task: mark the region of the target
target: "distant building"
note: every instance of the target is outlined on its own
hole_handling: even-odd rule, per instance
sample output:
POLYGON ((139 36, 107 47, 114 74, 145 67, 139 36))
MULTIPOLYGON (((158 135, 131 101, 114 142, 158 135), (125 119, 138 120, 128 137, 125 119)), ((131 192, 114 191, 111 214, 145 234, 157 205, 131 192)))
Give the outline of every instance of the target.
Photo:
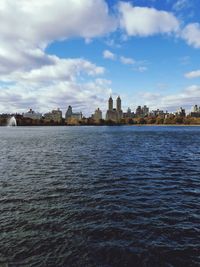
POLYGON ((185 117, 186 115, 185 109, 184 109, 181 107, 177 110, 176 115, 176 116, 181 117, 185 117))
POLYGON ((82 112, 79 112, 75 113, 72 111, 72 107, 70 106, 68 106, 68 108, 65 114, 65 120, 67 121, 74 120, 78 120, 76 121, 82 120, 82 112))
POLYGON ((126 118, 130 119, 134 117, 134 111, 133 113, 129 107, 127 110, 127 112, 123 113, 123 117, 126 118))
POLYGON ((149 109, 145 104, 142 109, 143 115, 146 116, 147 116, 149 112, 149 109))
POLYGON ((198 105, 194 105, 192 108, 192 110, 190 114, 191 117, 200 117, 200 105, 198 108, 198 105))
POLYGON ((141 106, 138 106, 136 109, 136 116, 140 116, 143 115, 142 109, 141 106))
POLYGON ((98 121, 102 120, 102 112, 99 108, 97 109, 96 109, 94 114, 92 115, 92 119, 96 122, 100 122, 98 121))
POLYGON ((149 109, 145 104, 143 107, 139 106, 137 107, 136 112, 136 117, 143 117, 148 115, 149 113, 149 109))
POLYGON ((113 108, 113 101, 112 97, 109 98, 108 103, 108 109, 106 115, 106 120, 110 120, 115 122, 119 122, 123 117, 123 112, 121 108, 121 98, 118 96, 116 100, 116 108, 113 108))
POLYGON ((165 116, 167 113, 162 110, 158 109, 156 110, 152 110, 149 114, 149 115, 154 117, 161 116, 165 116))
POLYGON ((24 118, 29 118, 34 120, 38 120, 42 118, 42 114, 34 111, 31 109, 27 112, 22 114, 24 118))
POLYGON ((44 117, 45 121, 49 121, 49 122, 51 121, 59 123, 62 121, 62 111, 59 109, 55 110, 52 110, 52 112, 46 113, 45 112, 44 117))
POLYGON ((192 112, 196 113, 200 112, 200 107, 197 106, 199 105, 194 105, 192 108, 192 112))

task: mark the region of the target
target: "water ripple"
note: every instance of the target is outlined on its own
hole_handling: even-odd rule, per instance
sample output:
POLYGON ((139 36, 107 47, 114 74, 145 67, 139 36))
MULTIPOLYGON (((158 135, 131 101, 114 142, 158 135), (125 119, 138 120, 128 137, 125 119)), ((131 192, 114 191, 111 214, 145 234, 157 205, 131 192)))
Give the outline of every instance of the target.
POLYGON ((17 127, 13 130, 1 127, 0 136, 0 166, 1 170, 0 189, 0 266, 38 266, 64 267, 69 266, 102 266, 107 267, 126 266, 157 267, 164 266, 168 267, 177 266, 200 266, 200 247, 199 243, 200 231, 200 146, 200 128, 183 127, 17 127))

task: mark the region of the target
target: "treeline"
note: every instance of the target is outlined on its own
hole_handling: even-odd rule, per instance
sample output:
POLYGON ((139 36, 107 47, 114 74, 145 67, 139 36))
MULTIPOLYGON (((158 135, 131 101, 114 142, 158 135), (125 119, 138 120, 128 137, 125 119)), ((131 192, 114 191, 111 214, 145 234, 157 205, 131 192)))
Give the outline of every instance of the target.
MULTIPOLYGON (((95 121, 91 118, 84 118, 81 120, 73 120, 67 121, 63 119, 57 122, 53 121, 54 120, 47 121, 43 119, 35 120, 37 119, 25 118, 20 115, 15 115, 18 127, 19 126, 68 126, 80 125, 85 126, 89 125, 94 126, 101 126, 105 125, 109 126, 120 125, 200 125, 200 118, 188 116, 184 117, 173 116, 164 118, 159 116, 155 117, 151 117, 129 118, 124 118, 119 121, 120 122, 115 122, 111 120, 104 120, 102 119, 97 122, 98 121, 95 121)), ((0 126, 6 126, 10 117, 6 116, 0 116, 0 126)))
POLYGON ((128 120, 128 124, 137 124, 142 125, 147 124, 164 125, 177 125, 181 124, 186 125, 200 125, 200 118, 190 117, 191 116, 183 117, 179 117, 177 116, 164 118, 159 116, 154 118, 152 117, 138 118, 130 119, 128 120))

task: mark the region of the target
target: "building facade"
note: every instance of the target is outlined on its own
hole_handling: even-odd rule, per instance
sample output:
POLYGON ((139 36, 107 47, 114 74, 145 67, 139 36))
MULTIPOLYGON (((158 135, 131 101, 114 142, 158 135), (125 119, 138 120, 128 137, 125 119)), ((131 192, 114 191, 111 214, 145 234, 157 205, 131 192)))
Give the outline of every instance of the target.
POLYGON ((80 112, 74 113, 71 106, 68 106, 68 108, 65 114, 65 120, 68 122, 74 120, 78 121, 82 120, 82 112, 80 112))
POLYGON ((191 117, 195 117, 199 118, 200 116, 200 106, 196 105, 195 104, 192 108, 192 110, 190 114, 191 117))
POLYGON ((143 107, 139 106, 136 108, 136 117, 144 117, 149 115, 149 109, 145 104, 143 107))
POLYGON ((55 110, 52 110, 52 112, 45 113, 44 116, 44 120, 47 122, 51 122, 51 121, 59 123, 62 121, 62 111, 59 109, 55 110))
POLYGON ((177 110, 176 115, 176 116, 181 117, 185 117, 186 115, 185 109, 184 109, 181 107, 177 110))
POLYGON ((31 109, 27 112, 22 114, 24 118, 29 118, 35 120, 40 120, 42 118, 42 114, 34 111, 31 109))
POLYGON ((109 120, 115 122, 120 122, 120 121, 123 117, 123 112, 121 108, 121 98, 118 96, 116 100, 116 108, 113 108, 113 100, 111 96, 110 97, 108 101, 108 109, 106 115, 106 120, 109 120))
POLYGON ((98 107, 98 110, 97 108, 92 116, 92 119, 96 122, 98 123, 101 119, 102 121, 102 112, 98 107))

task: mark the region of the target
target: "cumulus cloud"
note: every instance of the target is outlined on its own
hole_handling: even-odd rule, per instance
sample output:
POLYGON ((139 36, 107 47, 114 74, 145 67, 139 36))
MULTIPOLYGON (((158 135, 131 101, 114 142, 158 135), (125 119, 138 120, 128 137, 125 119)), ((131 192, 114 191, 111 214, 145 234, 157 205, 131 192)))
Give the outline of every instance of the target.
POLYGON ((135 64, 135 60, 134 59, 122 56, 120 58, 121 63, 129 65, 131 65, 135 64))
POLYGON ((116 59, 116 55, 110 51, 108 50, 104 50, 103 52, 103 56, 105 59, 109 59, 114 60, 116 59))
POLYGON ((85 73, 88 75, 92 76, 105 73, 104 72, 104 68, 96 65, 86 60, 80 59, 60 59, 54 56, 54 64, 50 65, 45 65, 40 68, 34 69, 28 72, 22 71, 13 72, 11 75, 6 76, 6 81, 12 79, 10 80, 21 82, 49 83, 50 80, 52 84, 58 81, 74 81, 78 75, 79 76, 81 73, 85 73))
POLYGON ((116 27, 116 22, 114 18, 110 16, 108 7, 105 1, 99 0, 94 1, 92 0, 70 0, 66 1, 64 0, 29 0, 31 1, 24 0, 12 1, 2 0, 0 8, 1 16, 1 32, 3 31, 6 36, 16 40, 20 37, 22 40, 26 40, 32 43, 43 45, 46 41, 48 43, 53 40, 63 39, 71 37, 78 36, 85 38, 92 38, 97 36, 101 36, 115 29, 116 27), (13 31, 13 25, 15 25, 15 31, 13 31))
POLYGON ((133 7, 130 3, 126 2, 120 2, 119 4, 120 20, 120 24, 121 28, 125 29, 126 33, 130 36, 148 36, 156 34, 176 32, 179 28, 179 22, 173 14, 165 11, 160 11, 153 8, 143 7, 133 7))
POLYGON ((0 57, 1 63, 0 72, 4 73, 12 71, 15 69, 29 69, 37 67, 38 65, 51 64, 51 60, 44 52, 47 45, 55 40, 61 40, 73 37, 81 37, 87 40, 92 39, 90 38, 101 36, 115 30, 117 26, 116 19, 109 14, 108 6, 104 0, 81 0, 70 0, 66 1, 62 0, 32 0, 28 1, 24 0, 13 1, 1 0, 0 9, 1 22, 0 27, 0 41, 1 45, 0 52, 0 57))
POLYGON ((200 77, 200 70, 194 70, 196 71, 192 71, 185 74, 185 77, 191 79, 192 78, 196 78, 200 77))
POLYGON ((12 113, 13 111, 22 112, 26 111, 30 108, 44 113, 54 108, 60 108, 64 111, 66 111, 68 105, 72 105, 75 109, 81 110, 85 115, 89 115, 99 106, 104 107, 104 103, 106 104, 107 99, 105 99, 112 91, 110 87, 110 81, 94 79, 86 82, 72 81, 60 81, 56 83, 52 83, 47 86, 46 84, 18 83, 7 87, 1 88, 0 93, 0 108, 2 112, 8 112, 12 113))
POLYGON ((182 30, 181 37, 190 45, 196 48, 200 48, 200 24, 198 23, 191 23, 189 24, 182 30))
POLYGON ((43 111, 47 108, 60 105, 65 102, 69 104, 82 103, 82 105, 88 96, 89 107, 94 107, 95 103, 100 100, 100 94, 95 97, 95 87, 97 91, 101 89, 109 95, 110 90, 109 85, 102 81, 98 81, 96 76, 103 74, 105 70, 102 66, 97 66, 91 62, 81 58, 73 59, 61 59, 56 56, 48 55, 45 51, 46 47, 52 42, 76 37, 84 38, 88 43, 93 38, 105 35, 115 30, 117 26, 117 21, 110 13, 106 1, 102 0, 41 0, 23 0, 13 1, 1 0, 0 5, 0 14, 1 18, 0 29, 0 82, 0 111, 5 112, 10 109, 18 111, 33 107, 43 111))
MULTIPOLYGON (((77 37, 84 38, 86 43, 90 43, 93 38, 104 36, 116 30, 119 26, 130 36, 148 36, 161 33, 167 33, 175 32, 179 27, 179 23, 172 13, 145 7, 135 7, 126 2, 120 2, 117 9, 119 13, 118 19, 110 13, 106 0, 25 0, 12 1, 4 0, 0 0, 0 15, 1 19, 0 30, 0 112, 11 112, 14 110, 22 112, 31 107, 39 111, 45 112, 50 109, 58 107, 64 108, 69 104, 79 107, 84 111, 91 112, 98 106, 107 101, 101 97, 103 96, 107 97, 111 91, 111 81, 98 76, 104 74, 105 70, 102 66, 98 66, 87 60, 81 58, 71 59, 73 58, 61 59, 56 56, 47 54, 46 49, 52 42, 77 37)), ((198 23, 186 26, 181 34, 182 38, 195 47, 200 47, 200 28, 198 23)), ((137 71, 143 72, 147 68, 145 64, 138 62, 131 58, 116 55, 108 50, 104 50, 103 57, 111 59, 118 59, 124 64, 133 65, 137 71)))
POLYGON ((102 103, 102 95, 106 96, 110 94, 111 91, 110 86, 110 81, 102 78, 96 78, 100 75, 104 73, 104 68, 100 66, 97 66, 89 61, 82 59, 61 59, 55 56, 51 56, 54 64, 41 66, 42 67, 28 71, 16 71, 4 76, 3 80, 4 84, 0 86, 0 110, 3 112, 12 112, 14 110, 22 112, 28 108, 33 108, 39 111, 44 112, 50 109, 58 107, 65 108, 65 106, 71 104, 74 106, 79 105, 85 112, 91 111, 102 103))
POLYGON ((188 87, 179 91, 179 93, 173 94, 168 94, 168 95, 161 93, 154 93, 150 92, 140 93, 139 95, 140 103, 145 103, 149 105, 151 109, 155 109, 159 108, 165 110, 167 110, 173 112, 178 108, 181 106, 187 110, 188 112, 194 104, 198 104, 200 101, 200 86, 198 85, 192 85, 188 87))

